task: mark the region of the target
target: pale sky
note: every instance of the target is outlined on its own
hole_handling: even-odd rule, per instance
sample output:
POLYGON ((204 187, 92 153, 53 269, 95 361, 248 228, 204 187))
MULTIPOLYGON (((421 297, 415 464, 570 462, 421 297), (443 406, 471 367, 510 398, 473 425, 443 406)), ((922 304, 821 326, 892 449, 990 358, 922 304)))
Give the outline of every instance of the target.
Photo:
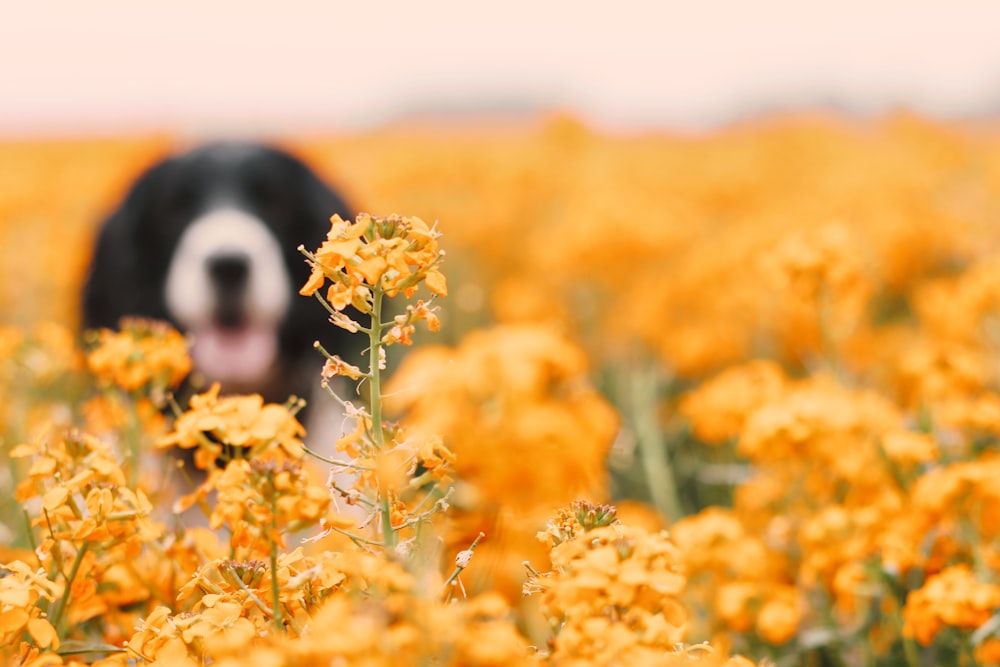
POLYGON ((988 0, 907 0, 819 2, 788 0, 595 2, 528 0, 411 0, 403 2, 288 0, 270 3, 199 0, 0 0, 0 137, 160 131, 197 135, 253 132, 346 131, 374 127, 413 111, 552 107, 574 111, 599 127, 703 129, 769 106, 835 102, 860 112, 875 113, 903 106, 941 117, 1000 110, 1000 2, 988 0))

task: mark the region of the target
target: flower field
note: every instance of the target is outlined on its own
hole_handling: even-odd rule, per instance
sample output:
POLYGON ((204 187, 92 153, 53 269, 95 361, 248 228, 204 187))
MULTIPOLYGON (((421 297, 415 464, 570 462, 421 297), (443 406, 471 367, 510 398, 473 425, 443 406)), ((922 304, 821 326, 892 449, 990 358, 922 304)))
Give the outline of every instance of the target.
POLYGON ((325 349, 324 379, 358 388, 351 400, 331 392, 329 403, 350 416, 337 443, 314 443, 296 417, 301 401, 267 405, 258 395, 228 396, 209 386, 182 400, 171 393, 191 370, 185 339, 160 323, 127 320, 120 331, 78 333, 79 291, 96 227, 138 172, 173 149, 168 137, 0 143, 0 445, 7 463, 0 475, 0 658, 9 665, 247 665, 830 666, 1000 665, 1000 134, 992 127, 958 127, 902 114, 866 124, 817 117, 776 119, 697 137, 603 135, 561 115, 517 126, 397 127, 357 136, 289 138, 285 143, 369 215, 333 220, 327 242, 301 251, 314 270, 300 292, 363 340, 370 353, 351 359, 325 349))

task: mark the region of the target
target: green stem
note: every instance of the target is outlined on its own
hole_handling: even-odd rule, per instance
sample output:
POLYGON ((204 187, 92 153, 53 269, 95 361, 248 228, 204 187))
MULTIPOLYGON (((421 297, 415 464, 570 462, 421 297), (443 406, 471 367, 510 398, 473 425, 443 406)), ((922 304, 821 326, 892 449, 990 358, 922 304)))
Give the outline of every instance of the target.
POLYGON ((59 629, 64 611, 70 596, 72 584, 78 572, 84 558, 89 548, 90 542, 84 542, 82 546, 78 551, 66 581, 64 591, 55 608, 49 620, 53 627, 57 628, 59 634, 60 640, 64 639, 62 632, 59 629))
POLYGON ((332 525, 331 527, 334 531, 347 537, 357 544, 361 545, 382 546, 382 543, 362 537, 351 532, 332 525))
POLYGON ((920 667, 921 663, 916 643, 913 639, 905 638, 902 641, 906 664, 911 667, 920 667))
POLYGON ((279 586, 277 568, 277 544, 272 540, 270 554, 271 580, 272 595, 274 603, 274 613, 273 618, 276 629, 279 633, 284 631, 281 604, 279 594, 279 586))
MULTIPOLYGON (((330 387, 330 383, 324 380, 321 384, 321 388, 329 395, 346 411, 350 414, 352 412, 357 409, 350 403, 342 398, 330 387)), ((363 375, 361 379, 370 379, 367 375, 363 375)))
POLYGON ((246 585, 231 565, 226 564, 226 567, 232 579, 244 592, 250 599, 265 615, 273 617, 274 611, 267 607, 259 597, 252 591, 246 585))
MULTIPOLYGON (((372 435, 377 454, 384 450, 384 436, 382 422, 380 353, 382 345, 382 305, 384 293, 380 284, 373 287, 371 326, 369 331, 370 345, 369 349, 370 359, 369 369, 370 391, 370 406, 372 421, 372 435)), ((388 551, 396 546, 396 534, 391 523, 391 507, 389 497, 389 490, 380 488, 378 492, 379 498, 379 510, 381 519, 383 538, 383 547, 388 551)))
POLYGON ((79 655, 97 653, 111 654, 122 653, 126 653, 127 649, 108 644, 92 644, 82 645, 78 642, 64 642, 56 652, 59 656, 79 655))
POLYGON ((34 536, 31 518, 27 510, 22 507, 22 511, 25 521, 25 532, 31 551, 37 553, 38 546, 34 536))
POLYGON ((370 404, 373 432, 373 438, 378 451, 383 450, 382 413, 380 386, 381 371, 380 366, 380 356, 382 331, 381 316, 383 293, 380 286, 376 286, 373 290, 372 321, 370 332, 370 366, 369 370, 370 384, 370 404))
MULTIPOLYGON (((278 545, 273 538, 269 538, 270 546, 270 556, 271 584, 274 614, 273 618, 276 629, 280 634, 284 631, 277 567, 278 545)), ((272 535, 277 533, 277 491, 274 485, 274 472, 268 472, 268 479, 270 486, 270 502, 272 535)))
POLYGON ((631 372, 631 397, 633 422, 642 459, 643 466, 652 504, 668 521, 673 522, 682 518, 683 513, 676 486, 672 466, 667 455, 667 445, 656 417, 657 405, 657 374, 655 369, 631 372))
POLYGON ((334 459, 324 456, 305 446, 301 448, 308 455, 322 462, 335 466, 347 469, 361 471, 371 471, 373 468, 351 463, 347 461, 334 459))
POLYGON ((60 548, 58 544, 59 540, 55 536, 48 511, 42 506, 42 512, 49 532, 49 536, 52 540, 56 547, 51 550, 52 557, 55 567, 50 570, 47 575, 49 581, 55 581, 58 576, 63 570, 64 565, 60 548))

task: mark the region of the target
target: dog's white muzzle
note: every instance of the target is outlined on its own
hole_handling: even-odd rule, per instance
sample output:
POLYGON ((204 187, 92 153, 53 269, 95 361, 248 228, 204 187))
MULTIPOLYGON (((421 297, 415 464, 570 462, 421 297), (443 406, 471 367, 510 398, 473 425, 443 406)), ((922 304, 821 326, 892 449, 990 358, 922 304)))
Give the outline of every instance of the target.
POLYGON ((265 223, 246 212, 233 208, 220 208, 211 211, 195 220, 183 233, 169 268, 165 288, 167 309, 181 327, 193 335, 192 356, 196 367, 208 380, 245 384, 263 380, 272 369, 278 354, 278 330, 290 306, 291 282, 284 262, 280 245, 265 223))

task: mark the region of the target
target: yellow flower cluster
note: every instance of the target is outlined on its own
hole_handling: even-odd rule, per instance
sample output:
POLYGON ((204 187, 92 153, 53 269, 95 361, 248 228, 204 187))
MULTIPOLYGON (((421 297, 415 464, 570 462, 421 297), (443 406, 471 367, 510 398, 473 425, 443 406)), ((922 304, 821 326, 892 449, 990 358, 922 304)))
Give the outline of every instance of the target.
MULTIPOLYGON (((396 216, 382 218, 360 213, 354 222, 345 221, 335 214, 331 219, 331 229, 325 242, 312 254, 304 251, 313 267, 308 281, 300 290, 300 295, 311 296, 329 280, 325 301, 332 310, 333 322, 349 330, 358 331, 361 326, 349 317, 338 314, 350 305, 366 316, 375 312, 381 318, 380 300, 377 304, 372 289, 377 287, 389 298, 401 292, 409 299, 423 281, 434 295, 443 296, 447 294, 446 279, 437 267, 443 256, 437 242, 438 232, 419 218, 396 216)), ((427 320, 432 330, 438 327, 436 315, 422 301, 396 320, 386 333, 383 342, 411 344, 412 322, 427 320)))
POLYGON ((182 599, 197 593, 198 601, 189 613, 174 615, 165 607, 156 608, 142 623, 128 642, 129 654, 149 665, 199 665, 207 654, 219 665, 251 664, 266 667, 291 667, 304 664, 421 665, 432 655, 438 664, 485 666, 541 664, 511 621, 508 605, 496 593, 453 604, 424 598, 418 590, 418 580, 400 566, 363 552, 329 553, 309 558, 299 549, 278 560, 282 606, 290 623, 287 634, 269 632, 271 612, 267 605, 267 565, 261 561, 240 562, 221 560, 207 564, 179 594, 182 599), (247 645, 253 643, 254 652, 248 657, 247 645))
POLYGON ((101 329, 94 334, 94 346, 87 356, 87 366, 100 382, 132 392, 149 386, 153 394, 177 387, 193 368, 187 344, 182 335, 164 323, 131 318, 123 320, 119 331, 101 329))
POLYGON ((475 496, 492 505, 507 503, 523 508, 534 503, 549 504, 546 512, 575 498, 600 494, 605 485, 604 463, 618 424, 616 412, 587 381, 587 360, 579 347, 546 327, 526 326, 496 327, 469 333, 456 348, 425 346, 407 357, 387 387, 389 411, 405 415, 406 426, 430 434, 438 434, 456 455, 455 469, 460 478, 476 481, 475 496), (535 489, 530 496, 509 493, 518 486, 535 489))
MULTIPOLYGON (((557 665, 588 666, 620 665, 653 666, 694 663, 703 664, 701 658, 711 658, 709 650, 704 657, 678 651, 687 635, 688 614, 679 599, 686 583, 682 553, 665 533, 650 533, 641 528, 627 526, 617 521, 613 507, 576 502, 572 509, 562 509, 538 537, 549 546, 553 570, 545 574, 535 574, 525 586, 525 593, 540 594, 542 611, 556 630, 551 643, 550 661, 557 665)), ((725 663, 734 667, 748 662, 736 657, 725 663)))
MULTIPOLYGON (((701 603, 710 602, 713 613, 728 629, 741 633, 755 630, 766 642, 782 645, 796 633, 804 611, 804 603, 787 573, 787 562, 781 553, 769 548, 762 538, 751 532, 731 511, 720 508, 710 508, 696 516, 683 519, 672 527, 671 536, 683 555, 684 566, 690 581, 691 599, 701 603)), ((715 628, 698 628, 701 634, 710 634, 715 628)))
POLYGON ((247 558, 265 555, 271 543, 285 547, 284 535, 325 520, 325 514, 331 502, 330 494, 323 485, 311 482, 298 463, 290 462, 279 463, 256 458, 249 461, 241 459, 231 460, 213 482, 217 496, 215 505, 209 518, 209 525, 216 529, 226 526, 231 534, 231 544, 236 554, 247 558))
MULTIPOLYGON (((677 524, 672 531, 691 572, 694 604, 714 609, 714 622, 705 631, 755 632, 765 643, 784 644, 811 625, 825 622, 822 609, 806 604, 809 597, 822 593, 829 601, 835 624, 846 628, 869 627, 880 636, 872 648, 887 657, 909 636, 928 646, 945 626, 968 632, 979 628, 1000 608, 991 584, 999 563, 994 537, 999 528, 1000 499, 994 483, 1000 473, 1000 461, 990 447, 978 453, 978 428, 946 422, 938 412, 938 430, 927 432, 908 428, 905 410, 882 394, 848 387, 822 373, 803 379, 792 379, 771 363, 756 361, 728 370, 686 395, 680 405, 694 432, 716 447, 735 440, 735 450, 753 463, 753 475, 735 488, 735 510, 708 509, 677 524), (887 618, 903 616, 904 628, 877 621, 873 609, 880 603, 887 618), (960 458, 947 464, 945 456, 960 458), (723 408, 727 394, 733 400, 723 408)), ((986 636, 976 639, 976 649, 984 644, 986 636)))
POLYGON ((488 535, 479 550, 472 585, 476 590, 498 588, 516 600, 523 574, 522 560, 546 558, 533 536, 554 509, 580 497, 603 498, 607 482, 605 463, 619 423, 614 410, 587 380, 587 361, 580 347, 544 326, 512 325, 470 332, 457 347, 424 346, 407 356, 386 388, 388 412, 402 415, 407 428, 418 434, 436 434, 455 457, 451 465, 458 480, 450 501, 454 508, 454 531, 449 544, 463 549, 480 531, 488 535))
POLYGON ((5 646, 55 650, 71 628, 88 634, 95 626, 107 641, 120 641, 124 630, 141 617, 149 601, 158 594, 156 585, 144 583, 151 562, 140 558, 148 546, 162 537, 163 527, 151 519, 153 507, 142 490, 128 488, 118 457, 109 446, 92 437, 73 431, 52 430, 38 437, 35 442, 14 447, 9 455, 16 460, 30 460, 26 478, 17 486, 16 499, 30 509, 30 525, 39 535, 30 563, 15 560, 4 566, 15 575, 10 582, 22 582, 21 591, 11 597, 33 605, 35 612, 11 610, 9 620, 22 618, 30 635, 31 644, 18 644, 20 632, 8 637, 5 646), (30 585, 36 586, 35 594, 30 593, 30 585), (37 586, 44 577, 46 586, 37 586))
POLYGON ((265 403, 259 395, 237 396, 220 396, 220 385, 214 383, 208 392, 191 397, 189 409, 178 417, 171 432, 163 436, 157 443, 158 448, 178 447, 195 450, 194 463, 200 470, 210 470, 217 467, 217 459, 261 458, 284 460, 296 460, 303 456, 301 436, 306 432, 287 406, 265 403), (223 443, 231 447, 228 451, 223 443))
POLYGON ((430 330, 440 330, 436 309, 423 300, 406 305, 404 311, 388 320, 388 298, 412 298, 422 282, 436 297, 447 295, 446 280, 438 268, 444 255, 438 244, 439 233, 419 218, 398 216, 379 217, 361 213, 353 223, 333 215, 327 240, 313 253, 300 246, 313 270, 299 294, 316 296, 330 314, 332 324, 368 338, 369 367, 366 372, 315 344, 326 359, 321 375, 328 390, 330 380, 339 375, 367 384, 368 406, 358 408, 331 392, 354 423, 354 429, 337 440, 336 449, 354 462, 350 463, 318 457, 335 466, 329 485, 349 505, 358 506, 371 517, 361 524, 376 529, 372 539, 333 527, 359 544, 366 542, 390 550, 404 547, 417 537, 432 515, 444 507, 454 454, 435 433, 417 433, 382 419, 383 400, 382 377, 387 365, 385 347, 395 344, 411 345, 416 322, 426 321, 430 330), (329 279, 325 298, 317 292, 329 279), (344 312, 350 305, 355 315, 344 312))
POLYGON ((984 625, 1000 607, 1000 586, 979 581, 967 565, 956 565, 930 577, 922 587, 909 594, 903 614, 905 620, 904 633, 926 646, 932 643, 936 635, 946 627, 974 630, 984 625))
POLYGON ((0 646, 9 646, 15 644, 26 631, 37 647, 59 649, 59 641, 56 631, 49 620, 43 616, 39 603, 43 599, 52 604, 62 593, 63 586, 49 580, 44 569, 34 569, 24 562, 13 561, 1 566, 4 576, 0 577, 0 640, 0 646))

